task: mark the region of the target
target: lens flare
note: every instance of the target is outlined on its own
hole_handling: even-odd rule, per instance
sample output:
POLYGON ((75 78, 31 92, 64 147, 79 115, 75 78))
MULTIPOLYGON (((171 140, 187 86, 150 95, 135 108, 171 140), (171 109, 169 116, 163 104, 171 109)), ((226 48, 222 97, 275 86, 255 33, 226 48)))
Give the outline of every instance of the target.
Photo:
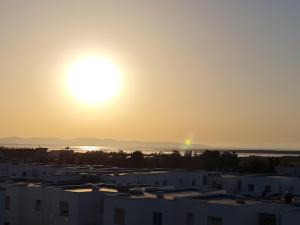
POLYGON ((187 138, 184 140, 184 144, 187 148, 188 147, 192 145, 192 143, 191 139, 187 138))

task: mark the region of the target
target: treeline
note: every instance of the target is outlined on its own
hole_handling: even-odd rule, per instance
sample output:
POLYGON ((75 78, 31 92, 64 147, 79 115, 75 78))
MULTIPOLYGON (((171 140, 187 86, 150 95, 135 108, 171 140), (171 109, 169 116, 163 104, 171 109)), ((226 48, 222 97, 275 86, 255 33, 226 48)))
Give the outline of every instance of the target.
MULTIPOLYGON (((88 165, 99 165, 134 168, 157 168, 180 169, 200 169, 212 171, 242 172, 261 173, 273 173, 276 167, 291 162, 291 159, 275 157, 262 157, 258 156, 240 157, 234 152, 227 151, 223 152, 214 150, 207 150, 203 152, 198 152, 186 151, 183 155, 178 151, 174 151, 171 153, 157 153, 145 154, 141 151, 135 151, 131 153, 120 151, 116 152, 94 151, 84 153, 80 153, 69 150, 47 152, 43 151, 22 150, 13 150, 12 149, 4 151, 0 150, 1 156, 1 160, 10 160, 25 162, 61 164, 88 165)), ((294 161, 300 161, 300 157, 292 157, 294 161)))

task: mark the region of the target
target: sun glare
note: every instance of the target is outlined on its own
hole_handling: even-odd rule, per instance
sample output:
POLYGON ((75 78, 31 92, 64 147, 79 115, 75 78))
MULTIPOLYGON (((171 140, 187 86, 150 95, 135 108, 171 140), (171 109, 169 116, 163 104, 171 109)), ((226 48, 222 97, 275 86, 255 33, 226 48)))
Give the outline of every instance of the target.
POLYGON ((120 85, 120 73, 117 67, 114 63, 107 59, 96 56, 86 57, 78 60, 72 63, 67 73, 67 84, 70 91, 75 98, 84 103, 94 105, 103 103, 109 100, 118 92, 120 85))

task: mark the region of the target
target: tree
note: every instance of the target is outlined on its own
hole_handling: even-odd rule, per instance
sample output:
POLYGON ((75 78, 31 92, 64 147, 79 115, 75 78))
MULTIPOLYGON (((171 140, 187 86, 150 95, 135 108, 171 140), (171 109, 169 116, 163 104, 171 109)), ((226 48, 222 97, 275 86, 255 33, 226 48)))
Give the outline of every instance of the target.
POLYGON ((267 167, 263 159, 263 158, 255 156, 251 156, 253 157, 249 157, 249 161, 247 165, 246 163, 246 168, 245 168, 247 172, 258 173, 263 173, 268 172, 267 169, 267 167))
POLYGON ((226 152, 222 152, 220 156, 220 169, 225 170, 234 170, 238 168, 239 164, 238 156, 235 152, 231 152, 227 151, 226 152))
POLYGON ((200 157, 204 167, 204 169, 209 170, 218 170, 216 169, 220 168, 220 152, 215 150, 214 151, 208 150, 207 150, 203 152, 200 157))
POLYGON ((141 167, 145 166, 144 158, 144 154, 140 151, 136 150, 138 151, 133 151, 135 152, 131 153, 130 160, 131 162, 133 167, 141 167))
POLYGON ((58 162, 61 164, 75 164, 75 155, 73 151, 67 150, 68 151, 64 150, 59 153, 58 162))

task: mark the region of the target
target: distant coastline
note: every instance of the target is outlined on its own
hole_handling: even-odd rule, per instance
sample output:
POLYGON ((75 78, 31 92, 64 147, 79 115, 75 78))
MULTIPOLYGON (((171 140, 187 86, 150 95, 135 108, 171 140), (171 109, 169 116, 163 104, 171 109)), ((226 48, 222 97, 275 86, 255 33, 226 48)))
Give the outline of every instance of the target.
POLYGON ((121 151, 129 153, 138 150, 142 151, 146 154, 157 153, 166 153, 164 154, 172 153, 172 151, 178 151, 182 154, 188 151, 192 151, 194 153, 201 153, 207 150, 215 150, 224 152, 228 151, 230 152, 234 152, 241 157, 256 156, 276 157, 291 156, 300 156, 300 150, 288 150, 256 149, 242 148, 238 149, 234 148, 233 149, 225 148, 211 148, 207 147, 199 148, 190 148, 192 149, 187 148, 183 149, 184 148, 173 146, 175 147, 159 146, 146 146, 132 147, 128 146, 126 147, 122 147, 98 145, 55 145, 47 144, 49 145, 43 144, 21 144, 1 143, 0 141, 0 147, 15 149, 27 149, 46 148, 50 151, 54 151, 65 150, 67 149, 76 152, 82 152, 82 153, 91 151, 95 151, 116 152, 121 151))

